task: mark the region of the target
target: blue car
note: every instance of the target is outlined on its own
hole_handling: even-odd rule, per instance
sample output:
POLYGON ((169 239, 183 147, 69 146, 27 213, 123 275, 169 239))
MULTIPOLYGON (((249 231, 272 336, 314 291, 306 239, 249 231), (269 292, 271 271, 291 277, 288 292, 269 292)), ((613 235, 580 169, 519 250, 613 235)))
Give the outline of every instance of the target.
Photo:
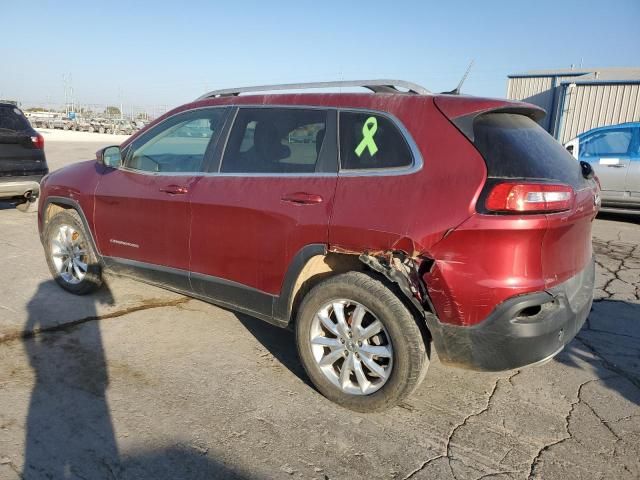
POLYGON ((585 161, 591 164, 600 182, 602 190, 601 194, 602 206, 601 211, 607 211, 627 213, 640 213, 640 122, 632 122, 618 125, 601 127, 584 132, 574 139, 566 143, 565 147, 580 161, 585 161))

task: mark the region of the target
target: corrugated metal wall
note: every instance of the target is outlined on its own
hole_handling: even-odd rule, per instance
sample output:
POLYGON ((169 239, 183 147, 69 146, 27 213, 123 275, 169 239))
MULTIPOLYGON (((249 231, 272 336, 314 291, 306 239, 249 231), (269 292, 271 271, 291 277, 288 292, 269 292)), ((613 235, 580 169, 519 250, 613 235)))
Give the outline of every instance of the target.
POLYGON ((550 76, 546 77, 517 77, 508 79, 507 94, 508 99, 523 101, 535 104, 543 108, 547 111, 547 116, 542 120, 541 125, 548 130, 552 120, 550 113, 553 104, 554 92, 552 88, 554 77, 550 76))
POLYGON ((564 104, 562 108, 562 119, 558 124, 559 131, 556 136, 562 144, 583 132, 599 126, 612 125, 634 121, 640 121, 640 84, 636 83, 618 84, 577 84, 564 86, 564 104))

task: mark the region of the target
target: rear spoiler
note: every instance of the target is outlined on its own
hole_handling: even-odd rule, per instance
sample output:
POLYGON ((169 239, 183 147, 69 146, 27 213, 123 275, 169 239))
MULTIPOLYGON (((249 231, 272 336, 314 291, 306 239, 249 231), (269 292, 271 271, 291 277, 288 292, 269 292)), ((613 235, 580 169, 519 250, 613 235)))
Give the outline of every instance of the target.
POLYGON ((505 100, 491 99, 480 99, 472 97, 437 96, 434 101, 437 108, 444 115, 472 142, 474 141, 474 132, 473 127, 475 119, 482 115, 489 113, 508 113, 524 115, 532 119, 537 122, 546 116, 546 111, 538 106, 522 102, 513 102, 505 100))

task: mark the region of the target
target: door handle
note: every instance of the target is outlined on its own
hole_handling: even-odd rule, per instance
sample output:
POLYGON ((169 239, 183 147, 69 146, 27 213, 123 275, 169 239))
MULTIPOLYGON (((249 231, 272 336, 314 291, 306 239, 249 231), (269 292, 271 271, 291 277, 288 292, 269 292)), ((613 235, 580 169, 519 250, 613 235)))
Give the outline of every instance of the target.
POLYGON ((312 194, 304 192, 294 192, 296 193, 285 194, 281 199, 282 201, 297 204, 302 205, 320 204, 323 200, 322 196, 316 194, 312 194))
POLYGON ((625 168, 626 166, 626 164, 609 164, 608 167, 613 168, 625 168))
POLYGON ((160 188, 160 192, 166 193, 172 195, 180 195, 188 193, 188 188, 186 187, 175 185, 170 185, 160 188))

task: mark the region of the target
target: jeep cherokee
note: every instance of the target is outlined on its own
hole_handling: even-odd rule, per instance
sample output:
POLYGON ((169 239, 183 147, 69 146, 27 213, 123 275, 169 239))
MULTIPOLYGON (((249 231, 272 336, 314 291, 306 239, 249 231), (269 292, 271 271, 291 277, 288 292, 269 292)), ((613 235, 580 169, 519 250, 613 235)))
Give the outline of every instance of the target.
POLYGON ((529 104, 448 94, 432 94, 418 85, 400 81, 379 80, 253 87, 215 91, 165 114, 120 145, 99 150, 96 160, 78 163, 50 174, 43 180, 38 222, 49 268, 56 281, 69 292, 85 294, 100 286, 102 272, 106 269, 263 319, 278 326, 295 328, 298 351, 306 372, 321 393, 347 408, 368 412, 390 408, 411 394, 426 374, 432 343, 442 363, 486 371, 511 369, 551 359, 578 333, 590 310, 594 277, 590 228, 598 208, 598 186, 588 165, 579 165, 568 152, 536 123, 545 112, 529 104), (374 93, 259 93, 264 91, 358 86, 374 93))

